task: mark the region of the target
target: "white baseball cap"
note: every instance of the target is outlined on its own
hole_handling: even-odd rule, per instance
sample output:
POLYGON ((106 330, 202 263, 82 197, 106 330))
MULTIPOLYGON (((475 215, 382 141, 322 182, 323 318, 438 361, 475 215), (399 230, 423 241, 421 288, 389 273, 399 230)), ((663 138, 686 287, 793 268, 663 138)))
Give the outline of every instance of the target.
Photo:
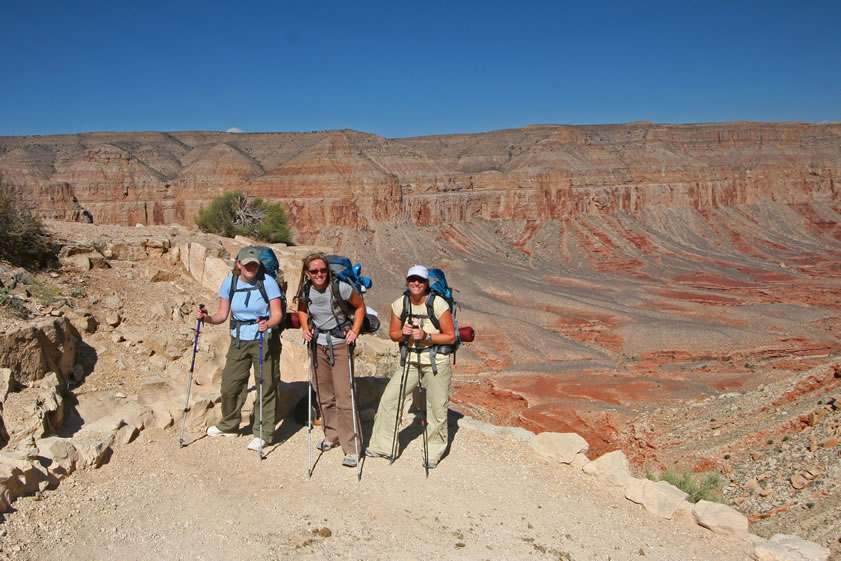
POLYGON ((427 280, 429 279, 429 274, 427 268, 423 266, 417 265, 410 267, 407 273, 406 277, 408 278, 413 276, 417 276, 427 280))

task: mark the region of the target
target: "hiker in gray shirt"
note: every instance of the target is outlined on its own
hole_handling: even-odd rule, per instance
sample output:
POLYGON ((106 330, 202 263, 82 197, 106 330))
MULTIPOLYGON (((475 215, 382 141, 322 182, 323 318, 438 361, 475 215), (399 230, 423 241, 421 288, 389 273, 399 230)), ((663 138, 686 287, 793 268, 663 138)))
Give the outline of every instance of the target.
POLYGON ((342 465, 356 468, 358 461, 354 434, 361 435, 358 415, 354 414, 352 402, 349 352, 362 327, 366 310, 362 298, 350 284, 333 278, 325 254, 311 254, 304 259, 299 293, 296 297, 298 314, 304 338, 310 348, 310 357, 313 362, 314 386, 322 416, 324 439, 317 447, 324 452, 341 445, 345 455, 342 465))

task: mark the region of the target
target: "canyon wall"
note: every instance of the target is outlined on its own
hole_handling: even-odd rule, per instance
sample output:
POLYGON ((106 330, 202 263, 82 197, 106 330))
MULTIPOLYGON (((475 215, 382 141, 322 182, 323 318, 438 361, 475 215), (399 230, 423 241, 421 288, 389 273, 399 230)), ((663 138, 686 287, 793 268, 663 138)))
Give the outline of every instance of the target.
POLYGON ((411 222, 419 226, 480 220, 540 220, 639 212, 652 207, 692 208, 702 210, 767 201, 789 204, 836 201, 841 157, 841 124, 749 123, 674 125, 635 123, 626 125, 576 126, 541 125, 486 133, 389 139, 349 130, 302 133, 245 134, 208 132, 93 133, 36 137, 0 137, 0 183, 21 192, 43 217, 74 219, 73 197, 92 214, 95 222, 127 225, 180 223, 190 225, 196 212, 225 190, 238 189, 285 205, 300 241, 307 241, 325 225, 367 230, 379 223, 411 222))

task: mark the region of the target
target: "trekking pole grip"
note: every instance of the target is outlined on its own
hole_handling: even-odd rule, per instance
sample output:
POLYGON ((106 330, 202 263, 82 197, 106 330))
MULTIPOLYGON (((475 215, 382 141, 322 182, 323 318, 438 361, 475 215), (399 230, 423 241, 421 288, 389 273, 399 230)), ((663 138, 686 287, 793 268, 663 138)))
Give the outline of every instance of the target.
MULTIPOLYGON (((199 336, 202 320, 198 320, 197 323, 196 334, 194 342, 194 350, 190 370, 191 374, 194 370, 195 360, 197 349, 197 344, 199 336)), ((200 304, 198 308, 204 312, 205 306, 204 304, 200 304)))

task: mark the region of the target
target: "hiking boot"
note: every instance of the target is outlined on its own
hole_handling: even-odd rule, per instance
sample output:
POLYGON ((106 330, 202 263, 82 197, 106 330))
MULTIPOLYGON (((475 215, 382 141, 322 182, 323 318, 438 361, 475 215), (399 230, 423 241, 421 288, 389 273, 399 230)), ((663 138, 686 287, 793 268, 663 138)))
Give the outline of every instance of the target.
POLYGON ((338 446, 338 443, 329 443, 325 440, 321 441, 316 447, 319 451, 325 452, 330 450, 338 446))
POLYGON ((247 446, 248 450, 256 451, 260 451, 262 449, 266 446, 266 442, 258 437, 254 437, 247 446))
POLYGON ((437 466, 438 461, 431 460, 430 460, 423 462, 422 465, 425 469, 435 469, 437 466))
POLYGON ((390 459, 390 456, 375 451, 369 448, 367 448, 364 453, 366 457, 375 458, 379 458, 390 459))
POLYGON ((357 454, 347 454, 342 461, 342 465, 346 467, 356 467, 358 462, 357 454))
POLYGON ((238 436, 237 433, 224 432, 220 430, 215 426, 209 426, 206 431, 206 434, 211 437, 216 437, 223 436, 227 438, 235 438, 238 436))

